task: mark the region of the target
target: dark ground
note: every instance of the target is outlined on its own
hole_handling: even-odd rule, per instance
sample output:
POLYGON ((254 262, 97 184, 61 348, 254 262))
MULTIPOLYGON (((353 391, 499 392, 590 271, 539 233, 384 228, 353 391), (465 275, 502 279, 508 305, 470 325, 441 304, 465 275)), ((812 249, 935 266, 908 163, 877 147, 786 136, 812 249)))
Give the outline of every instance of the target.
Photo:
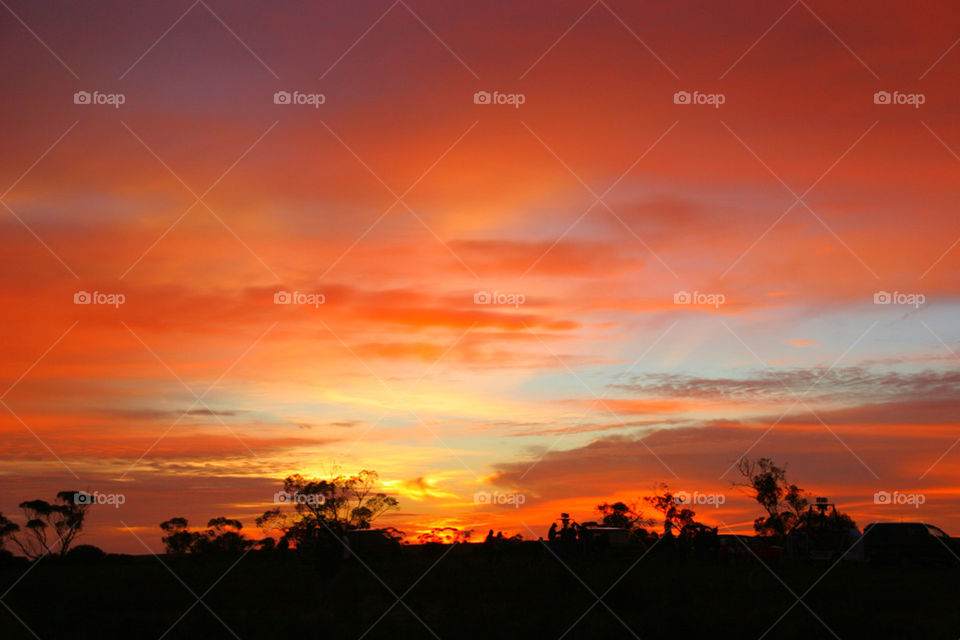
POLYGON ((0 568, 0 593, 8 591, 0 606, 0 638, 81 639, 138 638, 290 638, 294 633, 305 638, 526 638, 761 638, 819 638, 957 638, 960 634, 960 569, 941 567, 889 567, 841 562, 817 582, 830 567, 828 563, 785 563, 770 567, 798 597, 814 586, 803 600, 822 622, 801 603, 783 615, 797 599, 765 566, 755 562, 735 565, 681 563, 661 555, 644 558, 619 580, 639 555, 593 559, 566 557, 566 566, 536 542, 493 556, 479 544, 437 549, 409 548, 394 558, 367 558, 366 563, 387 586, 356 560, 346 561, 332 580, 294 554, 252 552, 243 557, 161 557, 179 581, 156 557, 111 556, 89 563, 45 559, 24 574, 26 564, 0 568), (181 581, 202 598, 209 610, 195 598, 181 581), (405 602, 392 607, 396 600, 387 587, 405 602))

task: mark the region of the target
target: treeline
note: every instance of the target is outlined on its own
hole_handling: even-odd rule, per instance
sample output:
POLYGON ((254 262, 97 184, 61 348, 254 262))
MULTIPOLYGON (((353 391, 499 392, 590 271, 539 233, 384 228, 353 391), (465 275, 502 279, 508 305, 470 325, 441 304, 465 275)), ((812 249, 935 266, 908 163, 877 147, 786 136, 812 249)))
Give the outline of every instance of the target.
MULTIPOLYGON (((205 553, 245 551, 255 547, 265 550, 284 549, 294 546, 303 550, 321 541, 339 540, 349 531, 368 530, 376 520, 389 511, 399 508, 397 499, 376 490, 378 475, 375 471, 364 470, 354 475, 337 475, 330 479, 307 479, 297 473, 284 479, 283 490, 274 495, 275 507, 266 511, 256 519, 256 526, 271 534, 259 540, 246 539, 242 534, 243 525, 240 521, 222 517, 211 519, 203 531, 192 531, 186 518, 175 517, 161 523, 162 541, 167 553, 205 553)), ((400 540, 404 532, 389 528, 382 530, 389 539, 400 540)))
MULTIPOLYGON (((841 531, 856 528, 856 524, 850 516, 836 510, 828 511, 816 507, 811 501, 809 493, 788 479, 786 467, 779 466, 769 458, 750 459, 743 457, 735 465, 741 478, 732 483, 733 487, 743 492, 760 506, 764 513, 754 520, 753 529, 758 536, 776 539, 783 539, 798 529, 816 527, 841 531)), ((599 526, 624 528, 644 538, 650 533, 646 529, 660 519, 663 523, 664 533, 696 532, 707 526, 698 521, 687 492, 672 492, 666 483, 655 486, 654 495, 643 498, 644 502, 658 514, 657 519, 645 517, 638 503, 627 504, 623 502, 604 503, 595 507, 601 519, 581 526, 599 526)))
MULTIPOLYGON (((370 530, 379 517, 400 507, 396 498, 376 490, 378 473, 365 469, 354 476, 340 474, 328 479, 308 479, 298 474, 285 478, 282 491, 274 495, 275 506, 256 519, 256 526, 268 534, 260 539, 245 537, 241 521, 221 516, 210 519, 204 529, 192 530, 186 517, 173 517, 159 524, 166 553, 195 554, 295 548, 300 550, 349 543, 347 533, 370 530)), ((736 465, 741 478, 732 484, 749 495, 764 511, 753 523, 756 535, 781 540, 800 528, 816 526, 840 531, 856 528, 853 519, 835 509, 830 513, 813 507, 806 492, 787 478, 786 470, 765 457, 753 461, 743 457, 736 465)), ((68 556, 82 530, 91 504, 85 491, 60 491, 53 502, 33 500, 20 503, 25 522, 21 526, 0 513, 0 553, 10 555, 4 544, 10 542, 28 559, 35 560, 45 556, 68 556)), ((630 536, 640 542, 659 535, 648 529, 662 520, 665 535, 691 535, 710 527, 698 521, 692 505, 663 483, 641 501, 656 513, 656 518, 646 517, 639 501, 629 504, 622 501, 598 504, 597 519, 577 525, 567 514, 561 514, 562 532, 575 528, 611 527, 628 530, 630 536)), ((419 544, 455 544, 469 541, 471 532, 443 526, 419 535, 419 544)), ((377 529, 383 539, 397 544, 406 535, 393 527, 377 529)), ((90 557, 104 553, 87 544, 75 549, 90 557)), ((555 522, 547 536, 552 539, 558 534, 555 522)))

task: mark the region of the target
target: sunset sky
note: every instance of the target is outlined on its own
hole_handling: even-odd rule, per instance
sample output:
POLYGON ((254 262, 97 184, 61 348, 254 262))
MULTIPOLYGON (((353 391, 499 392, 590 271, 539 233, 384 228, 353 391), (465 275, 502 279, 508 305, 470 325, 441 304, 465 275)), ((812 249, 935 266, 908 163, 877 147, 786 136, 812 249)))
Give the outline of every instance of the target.
POLYGON ((699 2, 445 2, 435 1, 71 3, 2 0, 0 10, 0 306, 4 348, 0 362, 0 512, 19 516, 17 503, 72 488, 126 496, 123 507, 95 507, 82 542, 121 552, 145 552, 127 525, 159 552, 159 521, 181 514, 197 525, 224 514, 252 527, 288 474, 374 469, 402 508, 381 521, 411 534, 438 525, 539 537, 562 510, 587 521, 600 501, 636 501, 663 481, 675 490, 724 495, 724 505, 696 509, 705 522, 747 533, 759 511, 732 483, 738 457, 772 457, 812 496, 827 496, 857 521, 923 520, 960 536, 960 322, 960 120, 960 8, 955 3, 699 2), (923 507, 875 504, 875 492, 923 494, 923 507), (76 292, 120 294, 123 304, 75 304, 76 292), (320 104, 276 104, 276 92, 323 97, 320 104), (477 503, 480 493, 523 496, 523 505, 477 503), (75 93, 123 97, 120 104, 75 104, 75 93), (295 292, 323 304, 274 304, 277 292, 295 292), (511 96, 514 104, 484 104, 477 92, 511 96), (874 304, 877 292, 895 293, 890 304, 874 304))

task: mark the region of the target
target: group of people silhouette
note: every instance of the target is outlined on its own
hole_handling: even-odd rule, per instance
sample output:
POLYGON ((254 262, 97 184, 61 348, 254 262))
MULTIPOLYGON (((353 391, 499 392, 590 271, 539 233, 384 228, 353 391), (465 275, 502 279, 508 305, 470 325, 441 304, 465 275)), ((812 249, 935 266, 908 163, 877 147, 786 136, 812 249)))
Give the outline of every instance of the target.
POLYGON ((575 521, 566 513, 561 513, 560 520, 561 526, 558 530, 557 521, 553 522, 548 532, 548 540, 552 543, 558 540, 564 544, 572 544, 583 538, 583 527, 575 521))
POLYGON ((705 558, 717 556, 719 551, 718 532, 716 528, 696 523, 690 523, 681 528, 667 519, 662 533, 641 528, 630 529, 591 522, 582 524, 577 522, 566 513, 561 513, 559 518, 549 528, 546 542, 558 554, 605 554, 616 548, 638 545, 649 550, 655 545, 660 547, 660 552, 672 559, 705 558))
POLYGON ((492 529, 490 529, 484 541, 484 544, 494 544, 499 542, 503 542, 505 539, 501 531, 497 532, 495 537, 492 529))

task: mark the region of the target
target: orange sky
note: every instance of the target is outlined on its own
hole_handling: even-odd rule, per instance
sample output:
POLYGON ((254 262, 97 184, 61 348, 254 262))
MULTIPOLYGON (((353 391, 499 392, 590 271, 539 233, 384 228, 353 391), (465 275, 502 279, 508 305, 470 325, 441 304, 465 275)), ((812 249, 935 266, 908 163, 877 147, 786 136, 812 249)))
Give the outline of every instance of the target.
POLYGON ((923 519, 958 534, 958 389, 958 197, 960 9, 948 3, 689 3, 681 8, 623 2, 565 3, 547 10, 533 3, 247 3, 51 6, 12 0, 0 25, 4 91, 0 161, 0 316, 6 347, 0 360, 0 510, 68 488, 125 493, 123 507, 95 509, 85 541, 120 551, 142 550, 125 522, 159 550, 158 522, 180 514, 199 524, 214 516, 240 517, 251 527, 287 473, 375 468, 403 508, 384 522, 412 532, 435 524, 541 535, 561 510, 587 521, 598 502, 648 495, 657 481, 686 492, 724 493, 726 503, 699 511, 704 520, 744 530, 758 512, 731 484, 730 466, 746 452, 788 464, 793 481, 849 511, 860 525, 883 519, 923 519), (924 493, 922 509, 873 504, 877 491, 924 493), (276 91, 324 94, 323 105, 274 104, 276 91), (523 94, 522 106, 473 103, 477 91, 523 94), (277 291, 324 295, 322 306, 274 304, 277 291), (77 291, 124 295, 120 306, 74 304, 77 291), (873 304, 878 291, 923 295, 920 306, 873 304), (122 106, 73 103, 77 91, 124 95, 122 106), (524 495, 522 506, 477 504, 477 492, 524 495), (723 295, 723 304, 675 304, 681 291, 723 295), (875 104, 874 94, 923 95, 923 104, 875 104), (674 103, 682 92, 723 96, 722 105, 674 103), (475 304, 480 291, 500 294, 504 304, 475 304))

